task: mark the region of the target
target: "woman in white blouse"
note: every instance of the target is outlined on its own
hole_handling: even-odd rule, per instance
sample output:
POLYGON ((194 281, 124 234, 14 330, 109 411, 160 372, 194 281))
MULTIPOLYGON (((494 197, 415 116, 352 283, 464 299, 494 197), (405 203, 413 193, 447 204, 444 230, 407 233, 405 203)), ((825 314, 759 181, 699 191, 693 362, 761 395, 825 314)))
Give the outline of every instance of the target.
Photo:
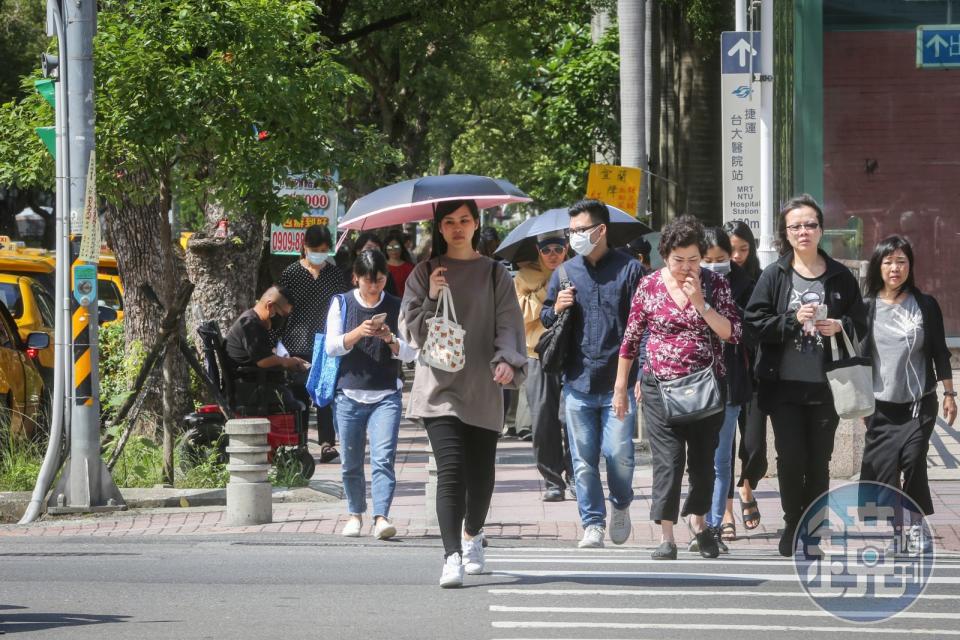
POLYGON ((396 483, 394 465, 402 406, 402 380, 400 376, 400 363, 413 361, 417 352, 397 337, 400 299, 383 291, 389 272, 385 257, 378 251, 363 251, 354 262, 352 275, 357 288, 333 298, 327 317, 325 349, 328 356, 341 356, 334 405, 334 415, 341 443, 342 478, 350 517, 342 530, 343 536, 356 537, 363 531, 362 517, 366 510, 366 488, 364 465, 366 437, 370 442, 370 461, 372 469, 373 535, 379 539, 388 539, 397 532, 388 518, 396 483))

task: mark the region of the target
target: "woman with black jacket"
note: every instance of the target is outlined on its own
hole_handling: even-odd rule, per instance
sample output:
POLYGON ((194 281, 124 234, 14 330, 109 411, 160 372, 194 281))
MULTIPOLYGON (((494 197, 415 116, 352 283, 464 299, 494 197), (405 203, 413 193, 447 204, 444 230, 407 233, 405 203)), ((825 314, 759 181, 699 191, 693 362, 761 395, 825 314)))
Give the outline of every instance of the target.
MULTIPOLYGON (((942 381, 944 389, 942 411, 947 422, 952 426, 957 416, 956 392, 953 388, 950 353, 945 341, 942 313, 936 300, 918 289, 914 283, 914 259, 911 243, 899 236, 891 236, 880 242, 874 251, 867 270, 867 329, 861 351, 872 356, 876 411, 868 420, 860 480, 878 482, 902 489, 923 512, 917 516, 933 514, 933 507, 927 479, 926 454, 938 413, 937 382, 942 381)), ((919 553, 929 548, 929 540, 921 540, 922 528, 918 518, 909 529, 908 550, 919 553)))
POLYGON ((793 556, 797 523, 807 506, 829 487, 829 464, 834 445, 834 436, 839 421, 823 365, 832 360, 829 337, 844 329, 852 337, 865 335, 865 309, 856 279, 848 269, 818 248, 823 232, 823 212, 812 197, 804 195, 791 199, 779 212, 780 259, 764 269, 748 304, 745 320, 760 341, 756 370, 759 386, 758 397, 760 408, 770 416, 774 432, 780 490, 785 526, 779 545, 780 554, 793 556))

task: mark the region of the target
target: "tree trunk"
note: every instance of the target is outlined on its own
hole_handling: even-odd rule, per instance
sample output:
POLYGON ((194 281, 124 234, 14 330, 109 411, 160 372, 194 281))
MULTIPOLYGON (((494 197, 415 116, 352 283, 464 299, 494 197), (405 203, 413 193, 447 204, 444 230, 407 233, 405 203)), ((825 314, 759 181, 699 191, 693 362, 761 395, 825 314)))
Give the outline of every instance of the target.
POLYGON ((659 16, 658 42, 660 46, 659 68, 655 74, 659 91, 659 115, 657 145, 651 147, 651 152, 656 154, 655 171, 676 184, 657 180, 654 189, 654 210, 660 215, 657 224, 666 223, 678 215, 693 213, 711 225, 721 223, 720 120, 720 92, 716 44, 697 42, 689 23, 684 18, 682 5, 658 3, 656 9, 659 16))
POLYGON ((228 217, 220 206, 208 205, 205 212, 206 224, 205 231, 193 234, 187 244, 186 266, 190 279, 196 285, 192 300, 187 312, 187 325, 191 339, 195 338, 197 326, 203 321, 215 320, 223 336, 239 315, 253 306, 257 292, 257 280, 266 229, 264 219, 251 214, 229 216, 227 238, 214 238, 214 232, 220 220, 228 217))
MULTIPOLYGON (((148 350, 158 335, 163 314, 147 296, 144 288, 149 285, 164 306, 171 305, 185 275, 182 253, 170 238, 165 193, 149 176, 141 174, 127 177, 138 186, 140 193, 158 193, 157 197, 146 202, 134 201, 127 196, 108 204, 104 218, 107 235, 117 259, 118 269, 123 279, 125 312, 124 325, 126 344, 138 341, 148 350)), ((170 368, 165 378, 169 383, 166 396, 168 405, 165 413, 162 406, 161 388, 148 391, 137 432, 157 440, 160 435, 156 418, 166 413, 171 419, 170 426, 175 426, 181 416, 192 410, 192 401, 189 390, 189 372, 186 364, 178 358, 166 363, 170 368)))

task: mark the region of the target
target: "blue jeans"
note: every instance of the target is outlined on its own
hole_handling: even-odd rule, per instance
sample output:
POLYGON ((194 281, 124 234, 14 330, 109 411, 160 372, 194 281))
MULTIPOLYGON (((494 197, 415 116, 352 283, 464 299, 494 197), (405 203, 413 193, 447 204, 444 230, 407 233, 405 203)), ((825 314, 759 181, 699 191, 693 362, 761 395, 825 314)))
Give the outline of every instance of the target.
POLYGON ((719 435, 719 439, 714 456, 715 477, 711 507, 706 517, 707 525, 711 527, 720 527, 726 508, 726 502, 730 486, 731 476, 731 467, 733 462, 731 452, 741 409, 741 405, 726 404, 724 419, 719 435))
POLYGON ((372 474, 373 515, 387 517, 392 501, 396 484, 396 479, 394 467, 402 406, 402 392, 398 391, 376 403, 370 404, 355 402, 339 391, 335 398, 334 409, 341 445, 342 477, 349 514, 363 514, 366 510, 366 485, 364 471, 365 445, 368 437, 370 442, 370 459, 372 474))
POLYGON ((630 409, 624 420, 617 420, 612 407, 613 393, 587 394, 564 388, 565 410, 570 448, 573 462, 576 484, 578 508, 583 528, 592 525, 606 526, 606 510, 599 468, 601 452, 606 460, 608 494, 614 507, 618 509, 628 508, 633 500, 634 448, 632 439, 636 417, 636 404, 631 392, 629 397, 630 409))

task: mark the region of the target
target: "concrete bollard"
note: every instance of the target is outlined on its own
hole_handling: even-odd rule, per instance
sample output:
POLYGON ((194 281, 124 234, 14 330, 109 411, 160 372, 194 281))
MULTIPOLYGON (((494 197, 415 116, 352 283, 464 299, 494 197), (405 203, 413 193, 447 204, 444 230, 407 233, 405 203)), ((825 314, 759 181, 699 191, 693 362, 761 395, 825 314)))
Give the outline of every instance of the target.
POLYGON ((229 437, 229 444, 226 450, 231 458, 227 467, 231 477, 226 489, 227 507, 227 526, 245 526, 272 523, 272 488, 267 478, 271 466, 267 460, 270 447, 267 442, 267 435, 270 430, 270 423, 265 417, 227 420, 225 431, 229 437))

